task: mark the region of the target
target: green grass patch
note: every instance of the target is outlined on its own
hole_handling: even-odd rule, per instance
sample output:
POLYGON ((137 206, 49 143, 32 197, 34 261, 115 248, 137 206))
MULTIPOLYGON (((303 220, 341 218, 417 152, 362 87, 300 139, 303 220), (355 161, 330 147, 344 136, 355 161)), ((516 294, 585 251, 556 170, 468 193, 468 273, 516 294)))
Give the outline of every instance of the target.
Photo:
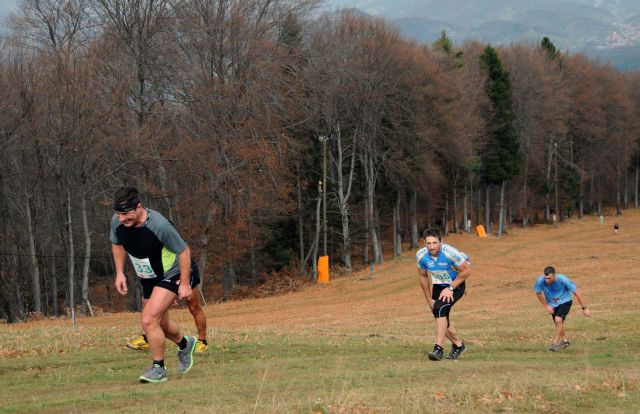
MULTIPOLYGON (((21 355, 1 357, 1 412, 219 412, 223 413, 254 412, 269 413, 292 412, 404 412, 408 413, 451 412, 475 413, 480 412, 637 412, 640 408, 638 349, 634 346, 632 330, 611 331, 604 340, 586 330, 587 324, 575 324, 573 332, 577 338, 568 350, 556 353, 547 350, 543 330, 526 339, 527 327, 507 324, 502 328, 488 329, 493 322, 474 322, 460 328, 469 334, 468 351, 461 361, 431 362, 425 356, 431 347, 429 335, 417 335, 410 323, 395 325, 392 332, 382 326, 373 333, 369 330, 315 331, 286 333, 261 330, 257 332, 233 330, 215 332, 216 347, 207 355, 196 355, 195 367, 187 374, 179 374, 176 369, 175 345, 167 346, 166 362, 169 370, 169 381, 162 384, 140 384, 137 378, 151 361, 148 352, 126 350, 120 333, 97 326, 79 328, 21 329, 18 334, 6 332, 0 334, 2 349, 13 349, 21 355)), ((637 325, 640 321, 633 315, 618 320, 619 327, 637 325)))

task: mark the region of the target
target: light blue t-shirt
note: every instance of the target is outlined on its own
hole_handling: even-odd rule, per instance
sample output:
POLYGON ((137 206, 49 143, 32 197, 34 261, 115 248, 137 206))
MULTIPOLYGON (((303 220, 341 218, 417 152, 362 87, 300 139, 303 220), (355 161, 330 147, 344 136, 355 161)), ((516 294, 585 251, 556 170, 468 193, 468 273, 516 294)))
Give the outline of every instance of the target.
POLYGON ((544 294, 547 304, 555 308, 562 304, 572 300, 572 295, 576 290, 576 286, 574 282, 569 279, 566 275, 560 274, 556 274, 556 279, 554 283, 548 284, 545 281, 544 276, 540 276, 535 283, 533 287, 535 292, 538 293, 544 292, 544 294))
POLYGON ((431 278, 433 285, 449 285, 455 280, 459 272, 459 267, 466 262, 470 265, 468 256, 450 245, 442 243, 441 250, 436 258, 432 257, 426 247, 419 250, 416 256, 418 268, 427 271, 431 278))

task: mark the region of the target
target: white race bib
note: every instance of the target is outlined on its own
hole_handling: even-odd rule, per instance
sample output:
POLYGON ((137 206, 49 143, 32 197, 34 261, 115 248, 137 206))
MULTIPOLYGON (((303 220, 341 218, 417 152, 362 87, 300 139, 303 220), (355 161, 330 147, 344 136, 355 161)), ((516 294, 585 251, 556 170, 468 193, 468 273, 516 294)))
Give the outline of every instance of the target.
POLYGON ((149 258, 137 258, 129 254, 131 260, 135 271, 138 276, 143 279, 151 279, 157 277, 152 268, 150 262, 149 258))
POLYGON ((431 276, 432 282, 434 284, 451 284, 452 281, 449 272, 445 270, 430 270, 428 271, 431 276))

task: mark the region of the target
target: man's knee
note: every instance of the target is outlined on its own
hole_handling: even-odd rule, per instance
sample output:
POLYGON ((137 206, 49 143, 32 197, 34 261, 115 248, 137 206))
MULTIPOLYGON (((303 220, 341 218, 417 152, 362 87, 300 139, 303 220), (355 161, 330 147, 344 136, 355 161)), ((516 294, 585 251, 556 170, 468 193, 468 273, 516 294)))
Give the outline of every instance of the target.
POLYGON ((563 324, 564 318, 560 316, 555 316, 554 318, 554 322, 556 325, 560 325, 563 324))
POLYGON ((190 312, 194 315, 202 311, 202 307, 201 307, 199 298, 197 294, 198 293, 194 291, 187 301, 187 305, 190 312))
POLYGON ((156 315, 150 313, 146 313, 143 311, 141 319, 141 324, 144 331, 147 332, 149 328, 152 328, 161 324, 161 318, 156 315))

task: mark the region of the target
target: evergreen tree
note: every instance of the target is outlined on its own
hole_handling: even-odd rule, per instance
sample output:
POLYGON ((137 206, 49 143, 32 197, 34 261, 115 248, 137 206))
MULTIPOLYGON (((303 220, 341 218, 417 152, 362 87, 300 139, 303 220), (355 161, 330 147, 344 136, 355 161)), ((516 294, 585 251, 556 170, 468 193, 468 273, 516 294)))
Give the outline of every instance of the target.
POLYGON ((443 52, 452 58, 456 68, 460 68, 464 66, 463 51, 461 50, 456 51, 454 48, 454 45, 452 41, 448 36, 445 30, 442 30, 441 33, 440 38, 433 43, 433 47, 436 49, 442 50, 443 52))
POLYGON ((487 184, 501 184, 500 211, 500 217, 498 231, 498 236, 502 233, 504 213, 504 196, 505 182, 515 177, 520 173, 522 158, 519 148, 518 138, 514 125, 515 117, 511 97, 511 87, 508 73, 504 68, 494 48, 488 45, 480 57, 481 62, 488 74, 485 90, 492 106, 488 120, 488 141, 482 156, 484 178, 487 184))
POLYGON ((540 45, 542 49, 546 50, 548 55, 549 59, 552 60, 559 56, 560 53, 555 46, 548 37, 545 36, 542 40, 540 45))

